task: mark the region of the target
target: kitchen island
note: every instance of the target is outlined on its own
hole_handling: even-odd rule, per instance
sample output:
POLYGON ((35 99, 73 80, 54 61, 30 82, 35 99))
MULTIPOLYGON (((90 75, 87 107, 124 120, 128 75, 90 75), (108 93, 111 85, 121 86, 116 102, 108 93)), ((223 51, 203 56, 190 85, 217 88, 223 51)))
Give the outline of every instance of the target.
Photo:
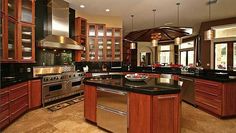
POLYGON ((110 75, 108 76, 100 77, 96 79, 92 78, 85 79, 84 95, 85 99, 84 104, 84 116, 86 120, 96 123, 98 126, 110 131, 115 132, 144 133, 142 132, 151 133, 161 132, 170 133, 180 133, 180 109, 181 105, 180 92, 180 86, 181 82, 179 81, 166 78, 149 78, 142 82, 134 82, 127 80, 124 76, 120 75, 114 76, 110 75))

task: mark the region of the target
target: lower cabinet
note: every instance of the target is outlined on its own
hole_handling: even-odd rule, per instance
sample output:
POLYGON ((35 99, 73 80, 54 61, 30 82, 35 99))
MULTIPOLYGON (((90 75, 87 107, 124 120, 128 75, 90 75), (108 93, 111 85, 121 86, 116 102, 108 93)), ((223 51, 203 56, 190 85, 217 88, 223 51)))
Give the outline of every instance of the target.
POLYGON ((0 91, 0 132, 1 130, 1 129, 7 126, 10 122, 10 116, 9 101, 10 103, 9 96, 9 91, 10 90, 6 89, 7 90, 3 89, 1 90, 0 91))
POLYGON ((90 120, 88 121, 96 122, 96 109, 97 97, 96 88, 95 86, 85 85, 84 90, 84 115, 85 119, 90 120))
POLYGON ((41 80, 39 79, 37 80, 33 80, 29 81, 29 89, 30 87, 29 99, 30 103, 29 101, 29 109, 32 109, 40 107, 42 104, 42 89, 41 80))
POLYGON ((232 83, 225 83, 212 81, 200 79, 196 79, 195 82, 195 100, 198 107, 210 113, 218 116, 221 117, 231 116, 236 115, 236 87, 236 83, 230 82, 232 83))

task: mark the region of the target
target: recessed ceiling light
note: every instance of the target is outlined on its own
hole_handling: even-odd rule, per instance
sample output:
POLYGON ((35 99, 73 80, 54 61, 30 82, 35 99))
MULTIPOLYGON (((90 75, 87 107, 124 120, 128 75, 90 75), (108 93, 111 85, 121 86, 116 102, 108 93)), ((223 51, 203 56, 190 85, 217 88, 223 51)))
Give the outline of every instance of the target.
POLYGON ((108 12, 111 10, 109 9, 104 10, 107 12, 108 12))
POLYGON ((85 8, 85 5, 80 5, 80 8, 85 8))

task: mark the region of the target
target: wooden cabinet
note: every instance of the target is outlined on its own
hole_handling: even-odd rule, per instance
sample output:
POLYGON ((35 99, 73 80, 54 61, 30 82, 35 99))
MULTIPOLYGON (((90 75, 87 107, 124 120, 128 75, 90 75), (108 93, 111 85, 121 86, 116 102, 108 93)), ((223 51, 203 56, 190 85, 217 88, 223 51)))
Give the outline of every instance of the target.
POLYGON ((152 127, 151 121, 152 113, 152 96, 148 95, 141 94, 135 93, 129 93, 128 98, 129 96, 129 120, 129 127, 128 132, 131 133, 151 133, 152 127))
POLYGON ((180 96, 177 94, 170 94, 168 95, 164 95, 154 96, 153 99, 152 106, 153 104, 152 112, 153 110, 152 123, 152 128, 153 133, 180 133, 180 115, 181 115, 180 111, 181 105, 180 106, 181 101, 180 100, 180 96))
POLYGON ((78 16, 75 20, 75 36, 74 38, 79 44, 84 46, 85 47, 84 51, 76 51, 75 54, 75 61, 77 62, 81 61, 85 61, 86 59, 86 51, 85 53, 87 38, 87 20, 83 18, 79 17, 78 16))
POLYGON ((0 61, 2 61, 3 57, 4 54, 2 53, 4 52, 3 49, 4 47, 3 46, 4 42, 5 38, 4 40, 5 34, 5 29, 4 24, 5 26, 5 20, 4 22, 5 18, 4 15, 1 11, 0 14, 0 20, 1 18, 0 23, 0 61))
POLYGON ((18 34, 19 38, 18 43, 19 48, 17 49, 19 49, 18 60, 21 62, 34 62, 35 60, 35 26, 31 24, 24 23, 20 23, 19 26, 18 34))
POLYGON ((195 96, 196 103, 198 106, 200 108, 207 111, 208 112, 218 116, 221 117, 236 115, 236 96, 235 98, 236 93, 236 89, 235 87, 236 83, 233 82, 229 83, 224 83, 206 80, 199 79, 195 79, 195 90, 196 98, 195 96))
POLYGON ((9 102, 10 102, 9 95, 9 90, 7 89, 1 89, 0 92, 0 131, 10 123, 10 117, 9 102))
POLYGON ((42 104, 42 92, 41 94, 42 90, 41 81, 40 79, 36 80, 32 80, 28 82, 29 84, 29 91, 30 89, 29 94, 29 109, 32 109, 40 107, 42 104))
POLYGON ((0 90, 0 108, 0 130, 4 128, 20 116, 25 113, 28 109, 29 102, 28 95, 28 83, 26 82, 24 82, 1 89, 0 90))
POLYGON ((84 115, 85 119, 90 120, 88 121, 96 122, 96 109, 97 97, 96 88, 95 86, 85 85, 84 90, 84 115))
POLYGON ((149 133, 180 133, 180 101, 180 95, 178 94, 157 95, 155 96, 133 93, 129 93, 129 132, 132 133, 144 133, 142 132, 149 133))
POLYGON ((2 9, 1 16, 1 44, 0 48, 2 49, 1 62, 31 62, 29 63, 35 62, 35 41, 34 37, 35 37, 34 31, 35 17, 35 1, 33 0, 3 0, 2 2, 4 9, 2 9))
POLYGON ((103 24, 88 24, 88 40, 86 48, 86 57, 88 61, 121 61, 122 59, 122 32, 121 28, 108 28, 103 24))

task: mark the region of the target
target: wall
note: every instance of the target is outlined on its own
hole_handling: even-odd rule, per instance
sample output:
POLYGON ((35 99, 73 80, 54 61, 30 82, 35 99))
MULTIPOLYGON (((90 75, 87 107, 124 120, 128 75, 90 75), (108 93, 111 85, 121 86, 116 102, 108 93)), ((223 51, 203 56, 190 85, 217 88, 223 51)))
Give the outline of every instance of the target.
POLYGON ((123 19, 121 17, 109 16, 98 16, 82 13, 84 12, 76 11, 76 17, 81 17, 87 19, 88 23, 93 23, 106 24, 106 27, 110 27, 123 28, 123 19))
POLYGON ((154 54, 154 49, 151 45, 151 42, 138 42, 137 47, 137 65, 140 66, 140 57, 141 59, 140 54, 142 52, 150 52, 151 54, 151 64, 153 64, 154 60, 153 56, 154 54))

